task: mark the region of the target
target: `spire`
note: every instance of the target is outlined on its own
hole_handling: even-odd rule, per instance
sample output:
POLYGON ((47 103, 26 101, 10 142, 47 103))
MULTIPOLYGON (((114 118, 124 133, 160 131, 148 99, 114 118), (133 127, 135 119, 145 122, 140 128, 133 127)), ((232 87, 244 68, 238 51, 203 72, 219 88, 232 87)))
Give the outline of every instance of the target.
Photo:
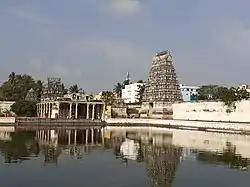
POLYGON ((126 75, 126 80, 129 80, 130 82, 130 73, 128 71, 126 75))

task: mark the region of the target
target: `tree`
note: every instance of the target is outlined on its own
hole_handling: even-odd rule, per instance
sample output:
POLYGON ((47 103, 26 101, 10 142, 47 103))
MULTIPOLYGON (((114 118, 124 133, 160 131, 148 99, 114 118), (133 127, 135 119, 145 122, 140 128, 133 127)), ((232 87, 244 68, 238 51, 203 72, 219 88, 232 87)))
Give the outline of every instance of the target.
POLYGON ((69 91, 71 94, 74 93, 83 93, 84 95, 85 91, 81 88, 80 89, 76 83, 75 85, 71 86, 70 85, 69 91))
POLYGON ((143 80, 138 80, 137 83, 144 83, 143 80))
POLYGON ((145 84, 141 85, 138 85, 138 89, 139 89, 137 96, 140 104, 142 102, 143 96, 145 89, 145 84))
POLYGON ((21 75, 13 72, 9 74, 9 79, 5 82, 3 84, 0 88, 0 99, 6 101, 15 101, 16 103, 11 107, 11 111, 15 113, 20 116, 35 116, 36 114, 36 103, 40 101, 43 88, 42 82, 39 79, 38 81, 34 80, 34 78, 28 75, 25 74, 21 75), (27 97, 28 95, 29 101, 26 101, 27 97))
POLYGON ((219 86, 217 85, 202 85, 198 90, 198 100, 214 100, 218 99, 218 94, 219 86))
POLYGON ((3 84, 0 88, 0 98, 1 100, 12 101, 23 100, 26 98, 28 91, 32 89, 36 91, 37 95, 40 96, 42 92, 42 86, 41 81, 37 81, 37 82, 30 76, 25 74, 23 75, 17 75, 13 72, 9 75, 9 79, 5 82, 3 84))
POLYGON ((77 83, 76 85, 70 86, 69 88, 69 92, 72 93, 78 93, 79 91, 77 83))
POLYGON ((0 154, 2 154, 5 159, 5 162, 8 163, 12 163, 21 162, 25 160, 32 158, 30 157, 35 155, 38 156, 39 154, 39 147, 35 137, 36 134, 33 132, 20 132, 16 133, 10 133, 11 139, 10 141, 1 141, 0 139, 0 154))
POLYGON ((68 89, 66 88, 64 84, 62 84, 62 87, 64 95, 68 93, 68 89))
POLYGON ((130 80, 129 79, 125 79, 122 84, 122 85, 124 89, 125 85, 129 85, 130 84, 130 80))
POLYGON ((123 86, 121 83, 117 83, 114 88, 115 93, 120 97, 122 96, 122 92, 123 86))
POLYGON ((232 87, 228 89, 224 89, 224 90, 220 92, 219 97, 219 98, 224 104, 224 105, 228 107, 227 113, 228 112, 232 112, 231 111, 236 109, 236 107, 235 103, 245 99, 248 99, 250 95, 249 92, 244 89, 241 89, 232 87))
POLYGON ((105 102, 105 105, 113 105, 114 101, 115 101, 115 97, 113 93, 114 92, 108 91, 103 91, 101 96, 101 100, 105 102))
POLYGON ((11 111, 15 113, 16 115, 26 117, 33 117, 37 115, 36 108, 36 102, 34 101, 19 100, 15 102, 11 107, 11 111))

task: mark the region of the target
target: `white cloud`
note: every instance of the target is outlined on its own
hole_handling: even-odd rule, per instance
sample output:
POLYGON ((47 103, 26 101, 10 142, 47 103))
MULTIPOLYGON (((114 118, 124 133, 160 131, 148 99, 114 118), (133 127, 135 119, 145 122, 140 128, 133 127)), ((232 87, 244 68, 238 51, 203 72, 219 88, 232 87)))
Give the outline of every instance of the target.
POLYGON ((112 2, 112 8, 119 13, 132 13, 137 12, 140 8, 140 4, 139 0, 111 0, 112 2))
POLYGON ((137 12, 140 11, 141 7, 141 4, 139 0, 108 0, 108 4, 107 4, 109 8, 115 12, 117 14, 123 15, 126 14, 132 14, 137 12))

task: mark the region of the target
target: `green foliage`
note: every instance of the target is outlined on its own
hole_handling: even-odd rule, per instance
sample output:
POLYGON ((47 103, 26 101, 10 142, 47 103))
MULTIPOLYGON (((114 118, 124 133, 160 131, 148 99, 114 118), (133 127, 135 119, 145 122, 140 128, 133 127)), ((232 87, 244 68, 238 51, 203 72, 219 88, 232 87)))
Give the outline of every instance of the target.
POLYGON ((225 105, 229 107, 233 107, 235 111, 236 108, 235 103, 245 99, 248 99, 249 97, 249 92, 248 92, 244 89, 239 89, 238 87, 238 89, 231 87, 231 88, 226 90, 220 95, 220 99, 225 105))
POLYGON ((30 76, 25 74, 23 75, 17 75, 13 72, 9 75, 9 79, 5 82, 3 84, 0 88, 0 100, 11 101, 23 100, 26 98, 27 94, 30 89, 33 89, 35 93, 38 98, 38 100, 40 99, 42 91, 42 82, 40 81, 36 81, 30 76))
POLYGON ((219 88, 221 88, 217 85, 202 85, 198 91, 198 100, 215 100, 219 99, 218 96, 219 98, 218 92, 219 94, 219 88))
POLYGON ((144 83, 143 80, 138 80, 137 83, 144 83))
POLYGON ((77 84, 74 85, 69 87, 69 92, 72 93, 83 93, 84 95, 85 91, 81 88, 79 88, 77 84))
POLYGON ((124 85, 120 83, 117 83, 114 88, 115 93, 120 97, 121 97, 122 91, 122 90, 124 87, 124 85))
POLYGON ((20 116, 35 116, 36 114, 36 102, 39 102, 40 100, 43 88, 42 82, 39 79, 38 81, 34 80, 34 78, 30 76, 25 74, 21 75, 18 75, 13 72, 9 75, 9 79, 5 82, 3 84, 0 88, 0 100, 7 101, 15 101, 16 103, 11 106, 11 111, 15 113, 20 116), (34 98, 33 100, 27 101, 26 100, 28 93, 32 90, 32 91, 34 98))
POLYGON ((141 103, 143 98, 143 96, 145 89, 145 84, 141 85, 138 85, 139 90, 137 96, 139 100, 139 103, 141 103))
POLYGON ((122 96, 122 89, 126 88, 125 87, 125 85, 129 85, 130 84, 130 80, 129 79, 125 79, 122 83, 118 82, 114 87, 114 90, 116 94, 120 97, 122 96))
POLYGON ((12 163, 21 162, 30 158, 30 156, 35 155, 37 156, 39 153, 39 148, 38 144, 35 140, 35 133, 25 132, 21 132, 17 133, 11 133, 11 140, 9 141, 1 141, 0 139, 0 153, 4 156, 6 164, 7 163, 12 163))
POLYGON ((101 101, 102 99, 105 103, 105 105, 113 105, 114 101, 115 101, 115 97, 113 93, 114 92, 108 91, 104 91, 102 92, 101 101))
MULTIPOLYGON (((225 106, 227 106, 230 108, 236 109, 235 103, 245 99, 247 99, 250 97, 249 92, 246 91, 248 90, 236 88, 232 87, 231 88, 223 87, 216 85, 203 85, 198 91, 198 99, 201 100, 219 100, 223 102, 225 106)), ((227 111, 230 112, 230 110, 227 111)))
POLYGON ((125 85, 129 85, 130 84, 130 80, 129 79, 125 79, 127 80, 124 80, 122 84, 124 89, 125 85))
POLYGON ((15 102, 11 107, 11 111, 15 113, 16 115, 26 117, 32 117, 36 116, 36 102, 34 101, 19 100, 15 102))

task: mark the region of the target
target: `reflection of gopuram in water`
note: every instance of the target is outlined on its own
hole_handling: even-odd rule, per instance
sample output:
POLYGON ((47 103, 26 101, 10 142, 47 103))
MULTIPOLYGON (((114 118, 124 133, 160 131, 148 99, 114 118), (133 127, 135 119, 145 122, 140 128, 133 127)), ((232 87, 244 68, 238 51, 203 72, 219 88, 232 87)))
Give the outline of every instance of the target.
POLYGON ((153 187, 162 187, 171 186, 179 163, 182 152, 182 148, 178 147, 171 146, 170 144, 172 136, 161 134, 157 134, 149 138, 149 134, 134 133, 124 132, 126 133, 113 132, 108 132, 111 141, 114 147, 112 148, 118 147, 115 144, 116 141, 120 147, 120 154, 124 157, 122 157, 127 163, 127 160, 136 160, 140 162, 144 161, 146 163, 151 185, 153 187), (118 139, 124 141, 122 142, 116 140, 118 139), (137 153, 134 151, 137 150, 137 153))
POLYGON ((45 164, 48 163, 57 163, 58 161, 59 156, 61 153, 65 154, 70 155, 74 158, 79 159, 83 158, 83 157, 96 147, 100 147, 103 143, 102 129, 98 128, 85 128, 87 129, 79 130, 41 130, 36 132, 36 136, 40 146, 40 148, 42 152, 45 157, 45 164))
POLYGON ((178 165, 180 161, 180 157, 182 152, 182 148, 177 148, 170 145, 168 146, 147 145, 143 145, 143 151, 147 168, 150 181, 152 187, 166 187, 171 186, 172 183, 174 179, 178 165))

